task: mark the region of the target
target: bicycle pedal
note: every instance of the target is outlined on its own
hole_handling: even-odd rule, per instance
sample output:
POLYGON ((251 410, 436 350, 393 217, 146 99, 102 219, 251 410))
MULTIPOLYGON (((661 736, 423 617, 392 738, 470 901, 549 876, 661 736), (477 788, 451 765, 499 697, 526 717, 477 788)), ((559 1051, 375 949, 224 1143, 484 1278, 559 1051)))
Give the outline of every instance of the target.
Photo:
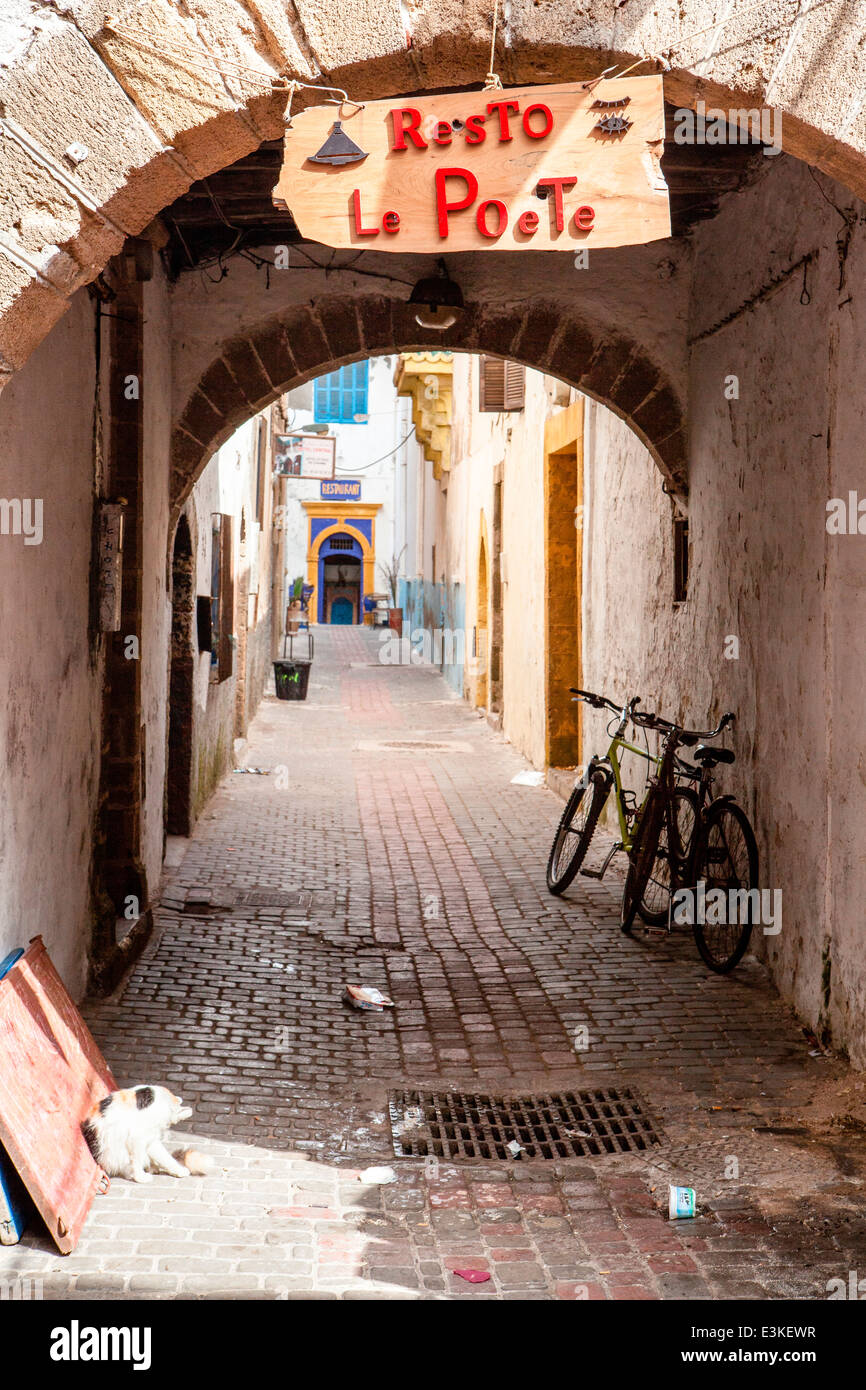
POLYGON ((600 869, 588 869, 582 868, 579 872, 583 875, 598 880, 602 879, 612 859, 617 852, 623 848, 622 841, 616 841, 610 849, 600 869))

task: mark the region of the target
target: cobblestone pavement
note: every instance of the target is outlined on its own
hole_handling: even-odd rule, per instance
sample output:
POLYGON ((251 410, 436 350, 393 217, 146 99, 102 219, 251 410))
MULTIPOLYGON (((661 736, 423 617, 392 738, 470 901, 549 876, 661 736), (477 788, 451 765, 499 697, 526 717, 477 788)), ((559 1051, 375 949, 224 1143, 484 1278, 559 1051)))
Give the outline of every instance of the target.
POLYGON ((44 1297, 457 1298, 825 1298, 827 1281, 866 1267, 866 1219, 862 1213, 864 1084, 838 1059, 817 1055, 751 956, 730 979, 707 973, 687 936, 656 933, 624 938, 618 927, 618 880, 583 880, 560 901, 545 892, 543 867, 562 803, 549 789, 512 784, 525 761, 429 668, 382 666, 376 632, 322 628, 307 703, 265 700, 251 730, 244 763, 269 773, 227 776, 166 885, 151 946, 115 998, 88 1005, 86 1015, 120 1083, 167 1082, 195 1107, 190 1132, 217 1165, 206 1179, 157 1177, 147 1188, 118 1180, 94 1206, 76 1254, 62 1259, 37 1234, 0 1253, 0 1279, 41 1279, 44 1297), (635 1154, 458 1161, 395 1157, 388 1109, 389 1090, 421 1089, 510 1098, 581 1092, 615 1086, 640 1096, 661 1140, 635 1154), (340 998, 347 982, 381 986, 397 1005, 384 1013, 354 1012, 340 998), (667 1221, 667 1186, 674 1180, 697 1188, 698 1219, 667 1221), (392 1164, 398 1181, 377 1187, 358 1176, 370 1164, 392 1164), (487 1270, 489 1282, 468 1284, 456 1269, 487 1270))

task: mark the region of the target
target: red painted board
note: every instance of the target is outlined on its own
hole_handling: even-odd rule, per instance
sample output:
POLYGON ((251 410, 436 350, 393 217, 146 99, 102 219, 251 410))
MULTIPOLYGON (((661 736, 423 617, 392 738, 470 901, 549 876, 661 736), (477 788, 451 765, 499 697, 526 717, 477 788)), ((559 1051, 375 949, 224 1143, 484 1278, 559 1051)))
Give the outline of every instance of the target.
POLYGON ((61 1253, 69 1254, 76 1246, 94 1196, 104 1183, 102 1171, 94 1160, 79 1126, 93 1105, 118 1086, 50 959, 39 935, 0 983, 0 1140, 21 1177, 61 1253))

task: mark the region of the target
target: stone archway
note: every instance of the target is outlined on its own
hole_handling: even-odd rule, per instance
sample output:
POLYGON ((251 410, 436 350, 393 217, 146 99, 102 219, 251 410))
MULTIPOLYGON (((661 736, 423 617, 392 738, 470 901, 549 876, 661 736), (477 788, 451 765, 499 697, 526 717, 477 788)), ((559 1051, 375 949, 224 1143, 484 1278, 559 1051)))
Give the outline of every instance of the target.
POLYGON ((543 301, 500 309, 469 302, 463 321, 426 342, 405 299, 362 294, 324 297, 312 304, 294 305, 221 344, 179 408, 172 439, 171 500, 176 515, 211 454, 244 420, 286 391, 341 364, 364 357, 430 348, 485 352, 515 360, 558 377, 603 402, 624 418, 652 454, 671 489, 687 492, 687 453, 684 406, 669 373, 655 365, 647 351, 626 334, 580 318, 572 307, 543 301))
MULTIPOLYGON (((481 83, 488 66, 492 16, 490 3, 421 0, 409 7, 396 0, 298 0, 289 11, 255 0, 242 0, 228 9, 221 0, 201 0, 185 15, 165 0, 143 0, 128 17, 124 5, 110 23, 100 5, 81 3, 70 16, 18 6, 11 21, 16 43, 0 77, 3 140, 0 144, 0 185, 8 191, 0 209, 0 380, 19 368, 67 307, 68 299, 195 180, 205 177, 282 134, 289 80, 346 89, 361 99, 481 83), (58 102, 58 93, 76 93, 74 104, 58 102)), ((839 0, 769 21, 749 0, 735 0, 719 23, 707 26, 703 13, 684 18, 679 0, 660 0, 652 9, 603 0, 577 12, 570 0, 553 0, 544 6, 513 6, 500 23, 494 63, 505 85, 591 78, 608 67, 645 63, 644 71, 666 69, 666 97, 690 107, 700 100, 736 111, 771 104, 783 114, 783 149, 866 195, 866 122, 862 114, 864 80, 856 9, 839 0)), ((296 108, 318 96, 302 90, 294 98, 296 108)))

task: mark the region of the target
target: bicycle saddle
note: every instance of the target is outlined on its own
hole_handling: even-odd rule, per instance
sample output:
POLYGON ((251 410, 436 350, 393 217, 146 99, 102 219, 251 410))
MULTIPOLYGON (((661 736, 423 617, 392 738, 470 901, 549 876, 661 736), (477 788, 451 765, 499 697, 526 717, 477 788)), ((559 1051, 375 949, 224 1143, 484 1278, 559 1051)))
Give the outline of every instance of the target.
POLYGON ((729 749, 703 744, 698 744, 693 753, 694 759, 702 765, 711 768, 721 763, 730 764, 735 761, 735 753, 729 749))

